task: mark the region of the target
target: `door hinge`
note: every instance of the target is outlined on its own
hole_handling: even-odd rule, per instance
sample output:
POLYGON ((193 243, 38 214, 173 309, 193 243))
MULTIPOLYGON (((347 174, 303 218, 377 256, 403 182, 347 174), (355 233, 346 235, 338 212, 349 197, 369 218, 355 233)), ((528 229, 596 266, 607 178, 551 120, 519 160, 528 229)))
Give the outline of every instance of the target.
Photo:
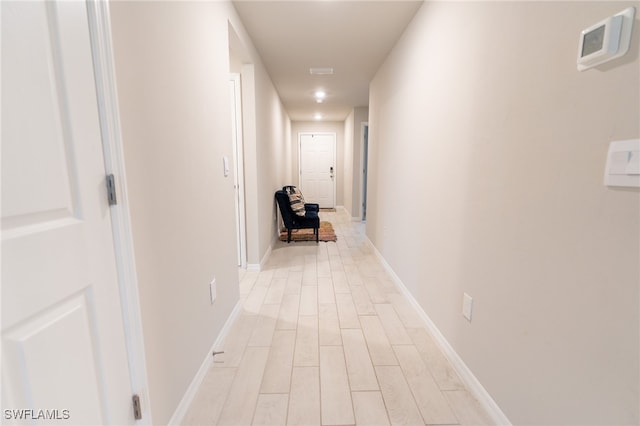
POLYGON ((116 191, 115 184, 115 179, 113 174, 110 174, 106 176, 106 181, 108 200, 109 205, 116 205, 117 203, 116 191))
POLYGON ((135 393, 132 397, 133 408, 134 418, 136 420, 138 420, 142 419, 142 415, 140 401, 140 397, 136 394, 135 393))

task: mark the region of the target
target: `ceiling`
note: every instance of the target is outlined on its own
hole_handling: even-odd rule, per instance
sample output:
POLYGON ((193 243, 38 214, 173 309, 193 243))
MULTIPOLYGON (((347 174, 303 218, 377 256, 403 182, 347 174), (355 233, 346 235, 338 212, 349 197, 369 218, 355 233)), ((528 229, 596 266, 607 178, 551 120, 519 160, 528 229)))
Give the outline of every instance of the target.
POLYGON ((370 0, 331 0, 263 1, 234 0, 233 4, 262 59, 292 121, 312 121, 315 114, 322 114, 323 121, 344 121, 354 107, 368 106, 369 84, 375 73, 422 4, 422 0, 394 0, 390 1, 370 0), (334 75, 310 75, 311 67, 334 68, 334 75), (317 89, 326 92, 326 99, 320 104, 313 98, 317 89))

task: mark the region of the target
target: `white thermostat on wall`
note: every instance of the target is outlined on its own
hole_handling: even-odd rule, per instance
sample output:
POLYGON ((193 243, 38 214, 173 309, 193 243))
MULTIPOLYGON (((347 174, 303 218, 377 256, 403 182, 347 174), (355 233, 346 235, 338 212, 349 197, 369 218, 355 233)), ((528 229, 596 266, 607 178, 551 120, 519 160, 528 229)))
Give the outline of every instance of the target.
POLYGON ((577 62, 577 70, 582 71, 622 56, 626 54, 629 48, 635 13, 635 7, 630 7, 617 14, 599 22, 582 31, 580 35, 577 62))

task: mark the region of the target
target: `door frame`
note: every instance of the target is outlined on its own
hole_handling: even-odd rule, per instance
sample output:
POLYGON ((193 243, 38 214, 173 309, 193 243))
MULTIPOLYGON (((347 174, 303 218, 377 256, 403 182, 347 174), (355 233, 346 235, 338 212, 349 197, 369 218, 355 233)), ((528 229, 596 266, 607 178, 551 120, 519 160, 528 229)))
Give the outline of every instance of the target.
POLYGON ((113 56, 109 6, 108 2, 97 2, 86 0, 87 9, 99 114, 106 174, 114 174, 117 194, 117 204, 110 206, 110 215, 112 224, 114 248, 123 321, 130 372, 132 393, 139 396, 142 412, 142 419, 135 422, 136 425, 152 425, 150 402, 140 304, 128 197, 126 181, 124 155, 117 92, 115 66, 113 56))
POLYGON ((360 141, 361 152, 360 153, 360 164, 362 171, 361 175, 360 196, 360 216, 362 221, 366 221, 366 212, 367 190, 368 169, 369 147, 369 122, 361 122, 360 141), (365 136, 365 128, 366 130, 366 139, 365 136))
POLYGON ((302 146, 301 142, 304 135, 329 135, 333 137, 333 158, 334 176, 332 186, 333 184, 333 194, 332 207, 336 209, 337 172, 337 168, 336 161, 337 155, 336 150, 337 140, 336 142, 337 137, 336 132, 299 132, 298 135, 298 184, 301 190, 303 190, 301 183, 301 176, 302 172, 301 167, 302 150, 302 146))
POLYGON ((234 99, 231 100, 232 116, 232 139, 233 151, 234 183, 235 201, 239 264, 241 268, 245 269, 247 265, 246 217, 244 183, 244 158, 242 104, 241 77, 240 73, 230 73, 229 81, 234 83, 234 99))

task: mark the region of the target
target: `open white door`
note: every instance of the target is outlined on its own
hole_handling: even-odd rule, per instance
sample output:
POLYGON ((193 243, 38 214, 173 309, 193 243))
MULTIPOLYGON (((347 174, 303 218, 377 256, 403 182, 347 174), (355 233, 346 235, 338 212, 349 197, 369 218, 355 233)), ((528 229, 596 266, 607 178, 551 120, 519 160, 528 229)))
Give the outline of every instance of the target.
POLYGON ((301 133, 299 136, 299 154, 300 188, 305 198, 306 202, 319 204, 321 208, 335 208, 335 176, 336 172, 335 157, 335 153, 336 137, 335 133, 301 133))
POLYGON ((2 416, 5 423, 72 424, 135 424, 131 403, 132 395, 107 193, 86 2, 2 2, 2 319, 2 416))

